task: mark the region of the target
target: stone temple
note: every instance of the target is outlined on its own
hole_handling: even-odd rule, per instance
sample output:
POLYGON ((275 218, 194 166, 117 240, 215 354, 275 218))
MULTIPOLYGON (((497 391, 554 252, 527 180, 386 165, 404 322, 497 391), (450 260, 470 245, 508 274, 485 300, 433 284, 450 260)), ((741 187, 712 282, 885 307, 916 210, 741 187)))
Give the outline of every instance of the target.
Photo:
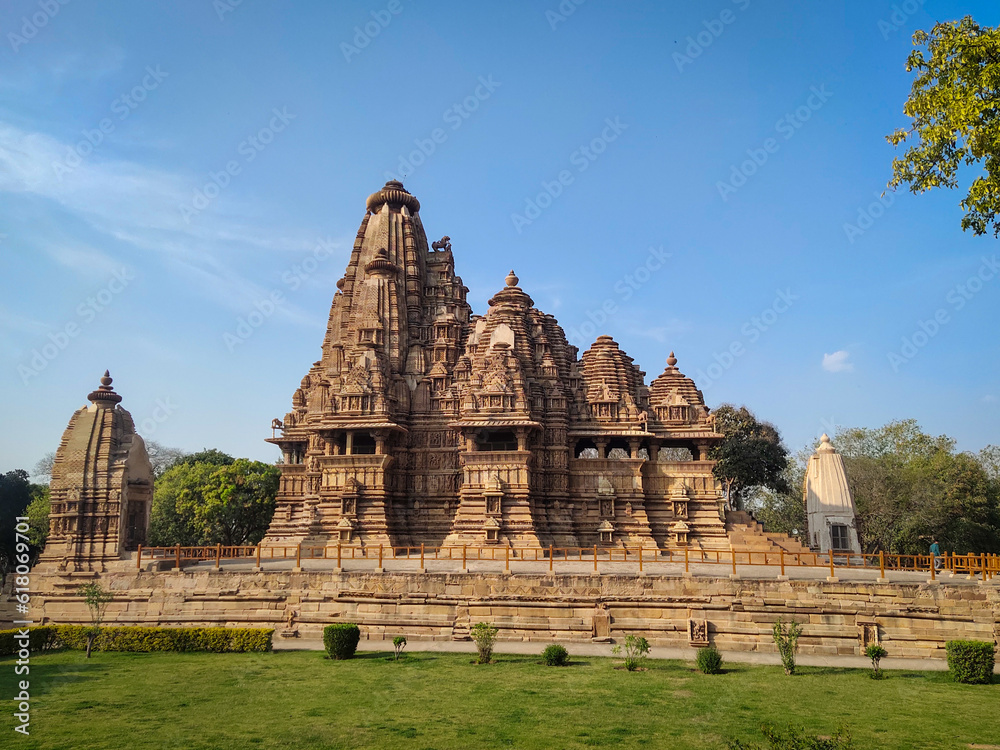
POLYGON ((263 544, 457 545, 493 543, 517 547, 618 547, 729 549, 721 495, 708 451, 722 439, 695 383, 680 372, 672 351, 665 370, 647 386, 644 373, 610 336, 600 336, 581 357, 553 316, 539 311, 512 271, 481 316, 473 314, 455 266, 449 237, 429 244, 419 213, 421 204, 399 182, 391 181, 369 198, 344 277, 338 282, 320 355, 292 394, 292 410, 272 425, 283 456, 277 509, 263 544))
POLYGON ((72 573, 103 572, 107 566, 146 541, 153 493, 153 472, 143 439, 136 432, 131 414, 120 406, 121 396, 113 390, 110 374, 106 371, 99 387, 88 395, 89 403, 74 413, 63 435, 54 460, 50 485, 51 506, 47 544, 39 560, 42 570, 56 569, 72 573))
POLYGON ((856 512, 848 481, 844 459, 835 449, 828 435, 823 434, 818 447, 807 463, 803 489, 807 523, 807 536, 810 546, 822 552, 851 552, 860 554, 861 550, 856 527, 856 512))

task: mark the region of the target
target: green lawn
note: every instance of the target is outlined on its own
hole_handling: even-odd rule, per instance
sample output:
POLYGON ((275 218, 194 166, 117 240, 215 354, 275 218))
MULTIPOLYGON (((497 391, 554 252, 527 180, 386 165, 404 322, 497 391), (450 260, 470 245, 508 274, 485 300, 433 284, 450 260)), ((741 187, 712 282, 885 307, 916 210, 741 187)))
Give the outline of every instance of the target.
POLYGON ((646 673, 617 671, 609 658, 579 658, 566 668, 544 667, 536 657, 498 655, 498 663, 474 667, 468 654, 409 653, 397 664, 385 654, 361 653, 352 661, 333 662, 317 652, 283 652, 267 654, 142 654, 98 653, 88 662, 80 651, 33 656, 31 668, 32 721, 30 739, 13 733, 9 699, 15 696, 13 659, 0 659, 0 696, 5 707, 0 747, 93 750, 108 748, 237 750, 243 748, 522 748, 721 748, 730 737, 758 740, 760 722, 795 723, 816 734, 830 735, 842 724, 850 728, 858 749, 967 748, 970 743, 1000 745, 1000 684, 968 686, 951 683, 944 673, 890 672, 887 681, 872 681, 865 671, 806 667, 787 678, 779 667, 728 665, 726 674, 707 676, 695 672, 691 663, 652 660, 646 673))

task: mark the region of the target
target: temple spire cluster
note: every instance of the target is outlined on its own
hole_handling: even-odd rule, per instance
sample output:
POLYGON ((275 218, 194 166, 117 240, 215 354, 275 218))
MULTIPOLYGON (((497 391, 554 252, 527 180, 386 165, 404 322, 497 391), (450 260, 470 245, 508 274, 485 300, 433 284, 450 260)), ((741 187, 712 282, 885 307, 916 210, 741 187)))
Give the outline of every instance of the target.
POLYGON ((721 439, 697 386, 679 371, 672 351, 665 370, 647 387, 644 374, 610 336, 602 336, 580 357, 553 316, 539 311, 512 269, 482 315, 473 314, 462 279, 456 275, 450 237, 429 244, 419 215, 420 203, 397 181, 369 196, 344 277, 337 284, 320 358, 305 374, 273 441, 283 452, 282 479, 275 516, 264 544, 348 542, 366 544, 493 543, 532 546, 642 545, 660 548, 690 544, 711 548, 727 548, 720 496, 708 450, 721 439))

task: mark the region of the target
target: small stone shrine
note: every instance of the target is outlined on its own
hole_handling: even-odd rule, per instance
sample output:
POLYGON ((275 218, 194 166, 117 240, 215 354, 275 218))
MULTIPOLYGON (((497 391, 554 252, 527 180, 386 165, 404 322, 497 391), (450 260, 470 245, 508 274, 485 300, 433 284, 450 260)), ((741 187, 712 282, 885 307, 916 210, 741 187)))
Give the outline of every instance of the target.
POLYGON ((808 461, 803 490, 807 521, 807 540, 811 547, 822 552, 850 552, 860 554, 861 550, 856 527, 856 512, 848 481, 843 457, 835 450, 828 435, 823 434, 818 448, 808 461))
POLYGON ((122 399, 113 389, 110 374, 106 371, 99 387, 88 395, 89 404, 74 412, 62 437, 53 465, 50 487, 51 499, 48 539, 40 559, 41 571, 103 572, 108 564, 121 558, 123 552, 144 543, 149 523, 153 489, 153 473, 143 440, 136 432, 131 415, 119 405, 122 399))

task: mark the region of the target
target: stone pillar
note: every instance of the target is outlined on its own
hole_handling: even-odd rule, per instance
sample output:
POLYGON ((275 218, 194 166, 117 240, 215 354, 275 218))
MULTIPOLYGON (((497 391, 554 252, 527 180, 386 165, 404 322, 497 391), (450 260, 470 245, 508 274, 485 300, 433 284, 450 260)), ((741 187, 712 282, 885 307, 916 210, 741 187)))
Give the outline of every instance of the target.
POLYGON ((346 446, 345 455, 353 455, 353 431, 346 431, 346 446))
POLYGON ((609 442, 608 440, 594 440, 595 444, 597 445, 598 453, 598 457, 601 459, 607 459, 607 449, 609 442))
POLYGON ((641 440, 636 438, 632 438, 628 440, 629 446, 629 457, 634 459, 638 457, 638 452, 640 448, 641 440))
POLYGON ((518 444, 518 450, 523 451, 527 450, 527 431, 524 427, 516 429, 516 433, 518 444))

